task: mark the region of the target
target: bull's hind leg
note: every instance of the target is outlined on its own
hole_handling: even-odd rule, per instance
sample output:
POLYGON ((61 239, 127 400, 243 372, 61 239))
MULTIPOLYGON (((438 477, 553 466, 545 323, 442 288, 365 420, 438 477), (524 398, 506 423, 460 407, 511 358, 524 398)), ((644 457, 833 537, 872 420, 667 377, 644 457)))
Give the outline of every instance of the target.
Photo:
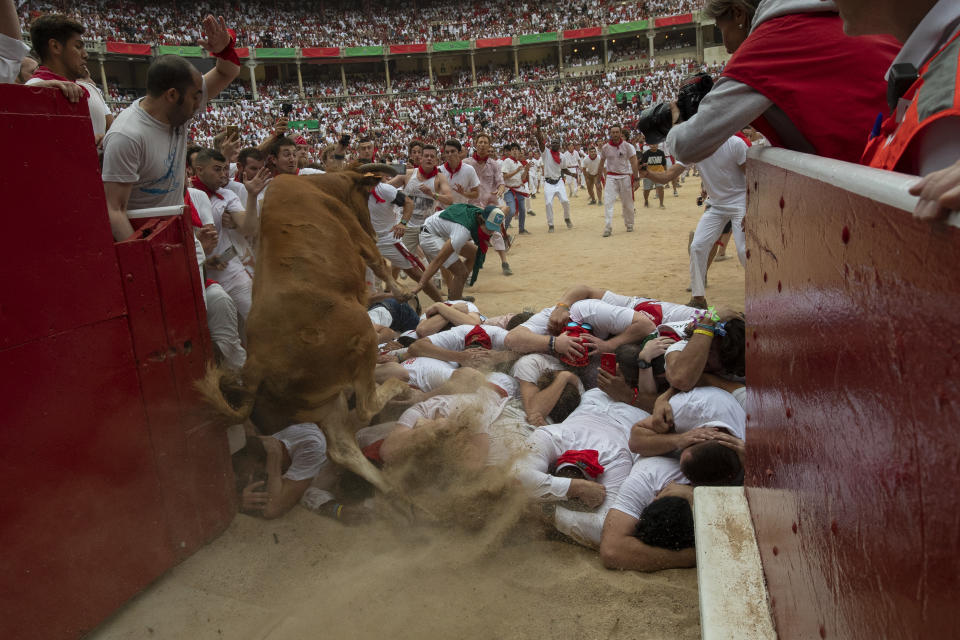
POLYGON ((367 426, 374 415, 378 414, 386 405, 393 398, 409 390, 409 386, 404 382, 395 378, 389 379, 380 385, 376 385, 372 373, 355 382, 356 404, 355 416, 359 426, 367 426))
POLYGON ((389 494, 391 491, 381 472, 363 455, 357 443, 355 435, 358 425, 355 418, 349 411, 345 394, 341 392, 335 398, 319 409, 297 417, 302 420, 316 422, 321 428, 326 438, 328 454, 336 463, 366 479, 380 491, 389 494))

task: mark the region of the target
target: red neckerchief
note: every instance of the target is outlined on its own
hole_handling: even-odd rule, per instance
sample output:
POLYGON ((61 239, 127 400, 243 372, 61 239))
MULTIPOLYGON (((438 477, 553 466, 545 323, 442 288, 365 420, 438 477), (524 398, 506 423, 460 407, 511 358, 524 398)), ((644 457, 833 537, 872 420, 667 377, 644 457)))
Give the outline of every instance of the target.
POLYGON ((449 162, 445 162, 444 165, 451 178, 458 172, 462 169, 463 165, 463 164, 462 160, 456 171, 453 171, 450 167, 449 162))
POLYGON ((561 156, 559 151, 553 151, 551 148, 550 152, 553 159, 555 163, 559 164, 558 165, 562 164, 562 161, 561 156))
POLYGON ((421 165, 418 169, 419 174, 422 180, 428 180, 434 177, 439 173, 439 169, 436 165, 429 174, 424 173, 421 165))
POLYGON ((209 189, 196 175, 191 178, 192 186, 195 188, 205 193, 209 197, 215 197, 223 201, 224 197, 217 192, 209 189))
POLYGON ((386 200, 382 198, 377 194, 376 190, 376 186, 373 186, 375 187, 371 190, 371 194, 376 201, 376 202, 381 203, 381 204, 386 202, 386 200))
POLYGON ((482 158, 475 152, 473 157, 475 161, 479 164, 485 164, 489 158, 489 155, 485 157, 482 158))
POLYGON ((736 131, 734 135, 738 137, 745 142, 748 147, 748 148, 752 146, 752 144, 749 138, 744 134, 740 131, 736 131))
POLYGON ((623 139, 621 139, 620 142, 616 143, 615 143, 611 140, 608 141, 609 144, 614 147, 617 148, 623 143, 623 139))
POLYGON ((194 204, 193 204, 188 190, 184 190, 184 203, 189 209, 193 226, 198 227, 202 227, 203 225, 198 212, 194 204))
MULTIPOLYGON (((43 80, 49 80, 69 82, 66 78, 55 73, 45 66, 42 65, 37 67, 37 68, 31 77, 43 80)), ((89 99, 89 91, 82 85, 77 85, 84 91, 84 95, 89 99)))
POLYGON ((481 224, 478 229, 478 237, 479 241, 478 245, 478 249, 481 253, 486 254, 488 249, 489 241, 492 235, 486 228, 485 224, 481 224))

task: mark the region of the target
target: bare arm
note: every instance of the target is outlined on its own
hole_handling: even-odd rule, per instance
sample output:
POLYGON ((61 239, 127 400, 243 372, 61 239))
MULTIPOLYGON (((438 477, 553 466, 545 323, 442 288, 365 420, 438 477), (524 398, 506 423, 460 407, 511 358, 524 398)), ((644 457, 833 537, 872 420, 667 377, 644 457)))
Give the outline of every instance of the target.
MULTIPOLYGON (((217 57, 215 67, 204 75, 208 100, 212 99, 225 89, 240 74, 240 65, 217 57)), ((203 27, 206 38, 199 40, 200 45, 212 53, 221 53, 230 43, 231 39, 223 18, 216 19, 212 15, 208 15, 203 21, 203 27)))
POLYGON ((0 33, 18 41, 21 40, 21 27, 16 6, 14 0, 0 0, 0 33))
POLYGON ((611 509, 606 516, 600 548, 601 560, 606 568, 650 572, 673 568, 696 567, 696 558, 695 549, 691 548, 675 551, 646 545, 633 535, 638 520, 616 509, 611 509))
POLYGON ((436 345, 428 338, 421 338, 409 346, 408 353, 409 357, 428 357, 443 361, 450 361, 465 364, 470 360, 468 351, 455 351, 443 348, 436 345))
POLYGON ((640 177, 648 179, 659 184, 666 184, 679 177, 686 167, 676 162, 671 168, 663 172, 651 172, 646 170, 639 172, 640 177))
POLYGON ((435 181, 436 191, 431 195, 439 202, 447 206, 453 204, 453 197, 449 182, 442 174, 438 174, 435 181))
POLYGON ((581 300, 588 299, 601 299, 606 291, 605 289, 590 286, 581 284, 568 289, 563 295, 552 313, 548 322, 548 328, 551 334, 558 334, 563 330, 570 318, 570 306, 581 300))
POLYGON ((441 250, 437 256, 427 267, 420 280, 419 285, 421 289, 425 286, 441 267, 443 264, 454 252, 453 246, 449 238, 444 244, 441 250))
POLYGON ((689 391, 696 385, 704 371, 709 356, 712 340, 710 336, 695 333, 682 351, 676 351, 666 355, 666 376, 672 387, 682 391, 689 391))
POLYGON ((600 157, 600 161, 598 167, 598 174, 602 180, 606 180, 607 175, 605 167, 605 158, 601 153, 600 157))
MULTIPOLYGON (((525 381, 518 381, 525 411, 528 417, 535 416, 546 418, 559 400, 567 385, 577 385, 578 381, 576 375, 569 371, 560 371, 550 385, 543 389, 539 389, 536 384, 525 381)), ((544 419, 539 425, 546 424, 544 419)))
POLYGON ((635 178, 639 176, 639 166, 637 157, 635 155, 628 158, 631 166, 632 174, 635 178))
POLYGON ((127 206, 133 183, 104 182, 104 187, 109 220, 115 242, 120 242, 129 238, 134 232, 131 224, 127 215, 127 206))
POLYGON ((312 479, 293 481, 282 477, 282 444, 274 438, 262 438, 267 452, 266 470, 267 474, 267 491, 269 498, 267 505, 263 511, 263 518, 272 519, 282 516, 297 504, 311 483, 312 479))

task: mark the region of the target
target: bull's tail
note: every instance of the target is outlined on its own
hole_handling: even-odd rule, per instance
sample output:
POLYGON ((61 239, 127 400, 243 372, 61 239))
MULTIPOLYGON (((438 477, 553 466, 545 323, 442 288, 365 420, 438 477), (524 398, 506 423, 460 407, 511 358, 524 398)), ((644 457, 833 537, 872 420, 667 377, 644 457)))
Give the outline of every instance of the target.
POLYGON ((211 364, 207 368, 205 376, 194 383, 195 387, 205 399, 215 413, 231 421, 232 424, 241 423, 250 417, 254 406, 255 392, 249 387, 244 385, 237 373, 211 364))

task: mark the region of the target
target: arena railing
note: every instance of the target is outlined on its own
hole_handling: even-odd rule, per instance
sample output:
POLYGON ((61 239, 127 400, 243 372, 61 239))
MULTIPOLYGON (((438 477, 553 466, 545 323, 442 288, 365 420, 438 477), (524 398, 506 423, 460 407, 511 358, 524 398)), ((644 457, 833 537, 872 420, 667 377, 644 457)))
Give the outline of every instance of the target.
MULTIPOLYGON (((746 293, 747 435, 745 491, 778 636, 783 638, 960 638, 960 624, 954 596, 960 583, 959 524, 956 515, 955 479, 960 450, 956 429, 960 416, 957 376, 960 324, 952 304, 960 298, 956 259, 960 238, 956 213, 945 221, 923 221, 911 216, 917 200, 907 192, 915 177, 778 149, 751 149, 747 165, 748 184, 746 293)), ((735 596, 741 591, 726 584, 724 591, 735 596)))

